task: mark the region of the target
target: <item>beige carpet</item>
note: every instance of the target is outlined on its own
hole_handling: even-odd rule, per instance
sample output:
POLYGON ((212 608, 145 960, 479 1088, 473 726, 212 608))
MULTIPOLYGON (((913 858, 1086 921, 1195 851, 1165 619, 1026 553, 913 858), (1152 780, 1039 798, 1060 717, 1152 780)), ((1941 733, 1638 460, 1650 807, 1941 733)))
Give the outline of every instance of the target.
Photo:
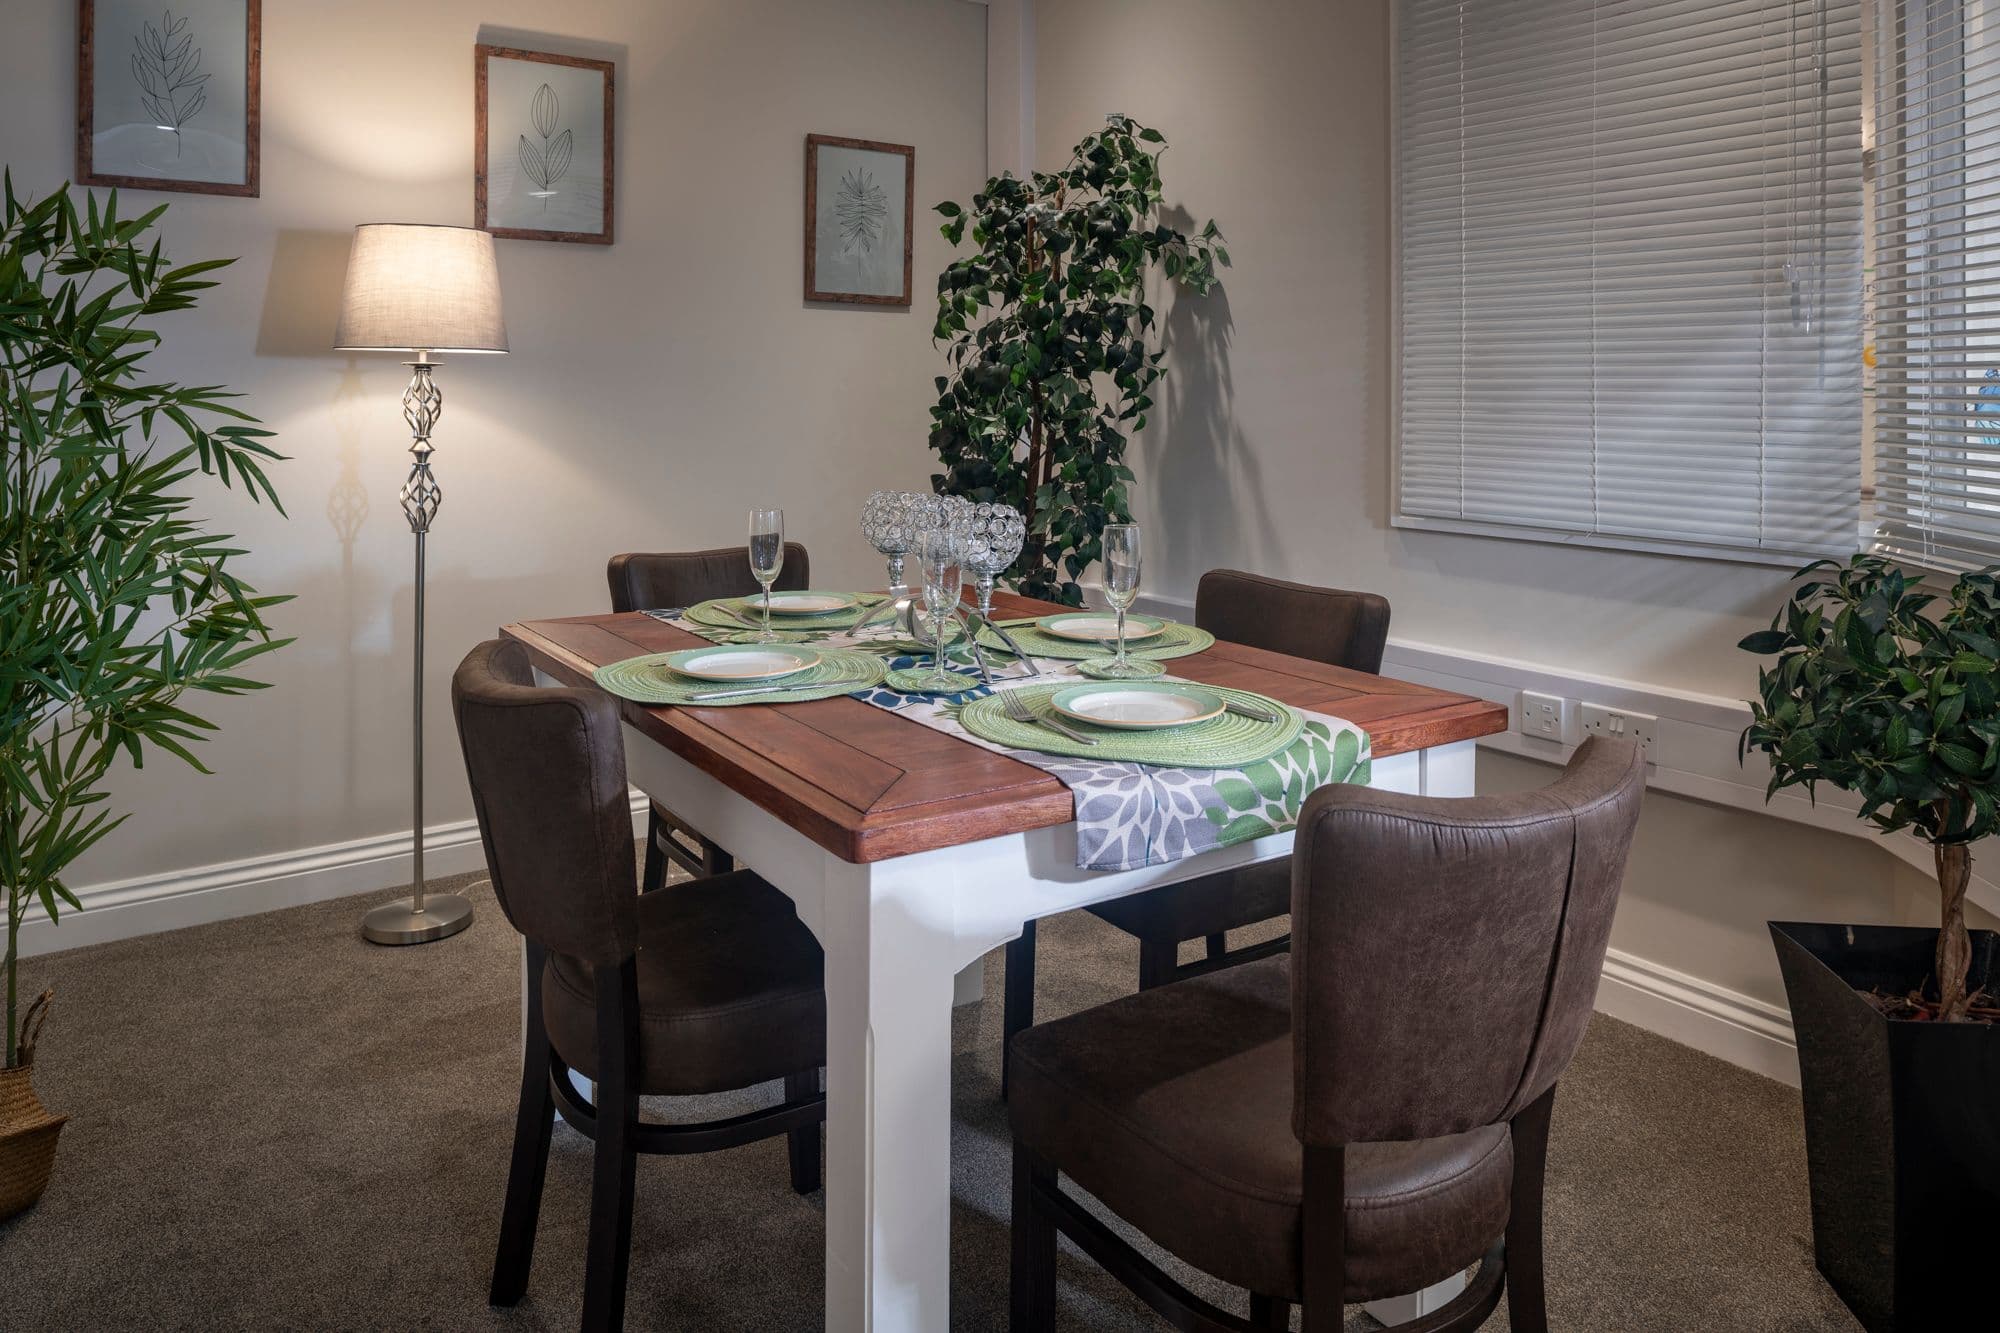
MULTIPOLYGON (((405 950, 369 947, 356 932, 367 899, 350 899, 28 960, 24 985, 59 987, 36 1078, 50 1107, 70 1114, 53 1183, 40 1206, 0 1230, 0 1325, 26 1330, 205 1329, 571 1329, 577 1321, 588 1179, 586 1141, 558 1125, 529 1297, 513 1312, 484 1303, 517 1088, 518 942, 482 887, 474 927, 453 940, 405 950)), ((1548 1192, 1548 1293, 1555 1327, 1572 1330, 1847 1330, 1856 1327, 1812 1269, 1800 1119, 1793 1091, 1609 1019, 1597 1019, 1557 1103, 1548 1192)), ((628 1320, 631 1329, 806 1330, 821 1327, 822 1200, 788 1191, 782 1139, 704 1157, 641 1160, 628 1320)), ((960 1010, 954 1032, 953 1327, 966 1331, 1005 1328, 1008 1139, 997 1093, 1000 960, 988 961, 986 1002, 960 1010)), ((1137 967, 1131 940, 1082 913, 1043 924, 1040 1011, 1049 1017, 1126 992, 1137 967)), ((1078 1255, 1064 1252, 1061 1326, 1077 1330, 1154 1330, 1166 1327, 1078 1255)), ((1242 1309, 1224 1288, 1202 1290, 1242 1309)))

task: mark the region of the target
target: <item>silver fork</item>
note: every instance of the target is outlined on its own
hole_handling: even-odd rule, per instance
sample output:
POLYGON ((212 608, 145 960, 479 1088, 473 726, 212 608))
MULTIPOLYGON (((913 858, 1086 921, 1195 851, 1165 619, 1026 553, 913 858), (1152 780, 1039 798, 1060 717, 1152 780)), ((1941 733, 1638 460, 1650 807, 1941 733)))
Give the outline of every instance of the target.
POLYGON ((1081 745, 1095 746, 1098 742, 1094 739, 1083 735, 1052 719, 1045 718, 1034 712, 1014 690, 1000 691, 1001 704, 1011 719, 1019 723, 1030 725, 1038 725, 1064 736, 1081 745))

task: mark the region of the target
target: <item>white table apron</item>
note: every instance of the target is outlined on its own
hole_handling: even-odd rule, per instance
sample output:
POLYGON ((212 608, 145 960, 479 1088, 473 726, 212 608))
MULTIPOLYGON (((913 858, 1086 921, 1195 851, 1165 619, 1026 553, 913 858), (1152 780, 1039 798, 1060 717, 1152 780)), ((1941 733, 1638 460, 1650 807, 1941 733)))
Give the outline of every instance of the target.
MULTIPOLYGON (((949 1327, 950 1037, 954 975, 995 947, 1019 936, 1026 921, 1291 851, 1289 832, 1162 865, 1116 873, 1077 870, 1074 824, 863 864, 846 862, 627 724, 625 736, 629 782, 680 814, 795 901, 799 916, 823 945, 828 1015, 825 1326, 840 1333, 936 1333, 949 1327)), ((1475 745, 1464 741, 1372 761, 1373 787, 1419 794, 1471 795, 1475 745)), ((1369 1307, 1400 1319, 1437 1306, 1462 1284, 1456 1281, 1369 1307)))

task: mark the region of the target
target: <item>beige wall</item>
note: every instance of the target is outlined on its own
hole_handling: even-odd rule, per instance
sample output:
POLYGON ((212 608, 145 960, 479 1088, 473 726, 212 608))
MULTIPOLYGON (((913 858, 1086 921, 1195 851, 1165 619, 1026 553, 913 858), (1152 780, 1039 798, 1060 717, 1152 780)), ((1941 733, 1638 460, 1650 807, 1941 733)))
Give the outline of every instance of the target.
MULTIPOLYGON (((984 8, 957 0, 572 0, 568 4, 273 0, 264 11, 262 198, 250 200, 142 193, 131 204, 171 203, 163 231, 176 257, 241 256, 204 308, 171 322, 162 359, 174 375, 240 387, 294 460, 275 471, 290 522, 225 499, 212 507, 257 553, 249 568, 262 588, 300 595, 277 619, 300 643, 268 662, 277 689, 210 708, 224 728, 204 780, 166 762, 117 783, 137 816, 78 869, 80 885, 407 829, 411 539, 395 497, 409 458, 397 402, 407 374, 392 356, 341 356, 329 350, 349 230, 359 221, 471 222, 472 46, 481 39, 610 56, 618 61, 618 244, 608 247, 500 241, 511 357, 447 360, 436 466, 446 497, 430 546, 430 821, 470 816, 446 702, 448 675, 464 650, 508 619, 602 609, 604 557, 615 551, 738 543, 750 503, 781 503, 827 582, 853 582, 878 569, 854 528, 871 487, 922 485, 934 353, 924 282, 947 262, 934 228, 917 227, 915 310, 806 306, 801 300, 802 136, 815 131, 915 144, 918 207, 975 190, 984 173, 984 8)), ((45 192, 71 173, 76 7, 72 0, 10 0, 0 50, 0 153, 20 191, 45 192)))
MULTIPOLYGON (((1148 581, 1157 596, 1189 598, 1201 570, 1227 564, 1300 580, 1379 590, 1393 601, 1395 638, 1665 689, 1742 699, 1754 686, 1754 661, 1733 647, 1742 635, 1765 624, 1787 578, 1772 568, 1393 529, 1389 525, 1391 293, 1388 0, 1065 0, 1040 6, 1036 20, 1037 164, 1048 170, 1112 110, 1163 130, 1171 146, 1163 160, 1168 202, 1221 225, 1235 264, 1211 299, 1175 302, 1167 322, 1170 370, 1161 412, 1136 447, 1137 515, 1164 536, 1149 547, 1148 581)), ((1868 841, 1656 792, 1651 794, 1614 946, 1755 998, 1782 1004, 1782 991, 1763 923, 1769 918, 1934 921, 1929 885, 1868 841)), ((1482 753, 1481 789, 1506 790, 1548 781, 1548 765, 1482 753)))

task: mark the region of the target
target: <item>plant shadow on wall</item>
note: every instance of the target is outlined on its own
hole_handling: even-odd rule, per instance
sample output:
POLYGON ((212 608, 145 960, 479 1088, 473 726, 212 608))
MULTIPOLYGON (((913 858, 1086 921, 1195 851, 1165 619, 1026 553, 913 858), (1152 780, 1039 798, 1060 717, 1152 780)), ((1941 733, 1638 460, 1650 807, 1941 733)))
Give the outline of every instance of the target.
MULTIPOLYGON (((1194 563, 1218 549, 1235 549, 1250 569, 1268 569, 1276 563, 1275 526, 1263 492, 1260 467, 1237 421, 1231 352, 1236 332, 1228 289, 1218 285, 1200 299, 1173 299, 1165 318, 1162 346, 1174 369, 1165 379, 1165 410, 1138 442, 1146 459, 1155 510, 1173 537, 1166 558, 1194 563)), ((1172 206, 1161 211, 1162 222, 1177 229, 1192 228, 1195 220, 1183 209, 1172 206)), ((1203 570, 1196 567, 1181 571, 1190 586, 1203 570)))
POLYGON ((1081 606, 1080 576, 1101 557, 1101 534, 1107 523, 1130 522, 1128 486, 1134 475, 1123 459, 1129 435, 1143 429, 1154 403, 1149 393, 1165 373, 1165 352, 1152 346, 1157 318, 1144 287, 1154 271, 1198 296, 1207 295, 1230 258, 1212 221, 1190 236, 1160 217, 1162 133, 1115 114, 1103 131, 1085 137, 1060 172, 992 178, 967 207, 948 201, 937 205, 945 238, 958 246, 970 229, 976 252, 951 264, 938 278, 939 313, 932 336, 947 347, 948 373, 938 377, 930 445, 945 468, 932 479, 939 493, 1011 505, 1024 513, 1028 536, 1011 582, 1025 595, 1081 606))
MULTIPOLYGON (((147 361, 160 343, 155 320, 192 307, 228 259, 172 266, 151 232, 165 205, 128 219, 118 215, 118 198, 58 191, 36 202, 17 198, 8 175, 0 244, 0 642, 0 866, 7 911, 5 1064, 12 1070, 33 1054, 21 1041, 17 953, 23 920, 37 905, 52 919, 79 905, 64 878, 70 864, 128 817, 109 808, 105 780, 121 754, 137 765, 161 751, 205 772, 193 749, 215 725, 189 708, 195 694, 231 695, 264 687, 242 673, 253 660, 290 641, 272 637, 264 612, 288 598, 258 594, 234 572, 240 550, 196 516, 188 481, 208 477, 282 511, 263 465, 280 457, 225 389, 149 378, 147 361)), ((0 1125, 0 1155, 12 1141, 0 1125)))

